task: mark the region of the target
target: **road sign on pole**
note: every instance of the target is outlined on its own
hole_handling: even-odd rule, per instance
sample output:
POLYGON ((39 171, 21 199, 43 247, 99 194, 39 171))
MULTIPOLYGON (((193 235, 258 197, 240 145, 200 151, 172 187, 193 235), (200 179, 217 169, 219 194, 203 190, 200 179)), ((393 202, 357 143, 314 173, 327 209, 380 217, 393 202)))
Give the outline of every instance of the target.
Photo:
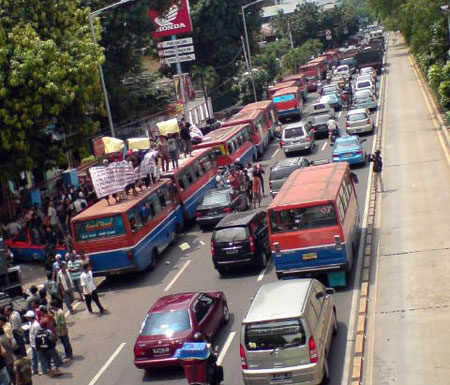
POLYGON ((157 43, 157 48, 160 49, 170 48, 178 46, 187 45, 193 44, 193 39, 190 37, 186 38, 179 39, 166 41, 157 43))
POLYGON ((179 55, 182 54, 193 53, 194 51, 194 47, 191 45, 187 46, 185 46, 172 48, 160 50, 159 49, 158 53, 160 57, 165 56, 172 56, 177 54, 177 50, 179 55))
POLYGON ((196 59, 195 54, 186 54, 184 55, 172 56, 164 58, 160 58, 160 63, 163 64, 173 64, 181 62, 192 61, 196 59))

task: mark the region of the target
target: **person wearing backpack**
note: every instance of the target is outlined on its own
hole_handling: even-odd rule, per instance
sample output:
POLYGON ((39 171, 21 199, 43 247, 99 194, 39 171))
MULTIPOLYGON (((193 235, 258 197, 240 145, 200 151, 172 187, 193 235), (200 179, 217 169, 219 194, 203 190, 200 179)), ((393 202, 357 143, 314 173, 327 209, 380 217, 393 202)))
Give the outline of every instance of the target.
POLYGON ((57 339, 54 333, 49 329, 47 320, 43 319, 41 322, 41 328, 36 334, 35 341, 36 339, 36 347, 38 354, 41 358, 41 364, 42 364, 44 373, 49 373, 50 377, 58 376, 62 374, 58 368, 63 364, 55 348, 57 339), (53 358, 55 365, 55 369, 53 369, 51 363, 53 358))

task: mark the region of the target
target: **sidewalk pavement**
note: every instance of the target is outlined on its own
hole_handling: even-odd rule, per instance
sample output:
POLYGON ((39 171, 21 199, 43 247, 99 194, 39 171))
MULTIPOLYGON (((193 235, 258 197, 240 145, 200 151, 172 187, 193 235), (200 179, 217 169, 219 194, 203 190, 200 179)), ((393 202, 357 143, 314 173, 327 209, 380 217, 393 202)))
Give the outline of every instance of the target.
POLYGON ((385 192, 382 196, 379 254, 374 285, 375 297, 371 305, 374 329, 371 333, 373 361, 369 364, 367 384, 380 385, 402 384, 415 385, 446 385, 450 383, 450 334, 447 329, 450 322, 450 225, 450 168, 440 131, 433 120, 429 108, 429 104, 418 81, 405 45, 399 42, 391 45, 388 57, 389 66, 386 93, 386 106, 384 120, 384 182, 385 192))

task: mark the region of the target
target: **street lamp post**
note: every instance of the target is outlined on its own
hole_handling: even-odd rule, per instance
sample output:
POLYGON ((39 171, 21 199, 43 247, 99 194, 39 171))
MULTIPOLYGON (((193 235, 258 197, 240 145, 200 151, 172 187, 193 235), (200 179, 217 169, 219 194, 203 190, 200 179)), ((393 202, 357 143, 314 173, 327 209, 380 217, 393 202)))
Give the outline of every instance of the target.
MULTIPOLYGON (((114 125, 110 108, 108 95, 105 83, 101 62, 98 66, 99 67, 99 71, 102 89, 103 92, 105 105, 107 112, 108 119, 109 123, 111 136, 115 138, 115 132, 114 125)), ((120 1, 105 7, 89 13, 88 20, 89 18, 89 25, 91 30, 94 43, 97 45, 98 43, 96 36, 93 22, 93 18, 99 15, 105 11, 135 0, 122 0, 120 1)))
POLYGON ((245 11, 248 7, 261 2, 265 0, 257 0, 252 2, 241 7, 243 20, 244 32, 246 43, 247 49, 248 63, 251 79, 253 91, 255 102, 257 102, 257 97, 254 78, 251 60, 251 56, 250 47, 247 30, 245 14, 245 11))

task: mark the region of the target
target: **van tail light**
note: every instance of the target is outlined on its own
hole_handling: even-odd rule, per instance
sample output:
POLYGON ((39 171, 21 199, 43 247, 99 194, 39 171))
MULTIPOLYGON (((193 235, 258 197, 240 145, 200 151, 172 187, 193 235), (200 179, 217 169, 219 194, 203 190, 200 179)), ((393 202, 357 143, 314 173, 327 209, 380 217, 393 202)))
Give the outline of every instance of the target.
POLYGON ((347 120, 346 125, 346 127, 350 127, 350 124, 347 120))
POLYGON ((250 246, 250 250, 252 253, 255 252, 255 245, 253 236, 250 236, 249 239, 250 246))
POLYGON ((315 343, 313 336, 312 335, 309 339, 309 349, 310 363, 316 363, 318 362, 318 358, 317 351, 315 343))
POLYGON ((360 150, 358 151, 356 151, 357 156, 358 155, 361 155, 362 153, 362 151, 360 150))
POLYGON ((284 147, 284 143, 285 144, 282 140, 280 143, 281 148, 282 147, 284 147))
POLYGON ((196 213, 195 214, 197 219, 202 217, 202 213, 200 211, 196 211, 196 213))
POLYGON ((269 189, 272 190, 272 182, 269 181, 269 189))
POLYGON ((306 140, 308 142, 310 142, 311 138, 309 137, 307 137, 306 140))
POLYGON ((134 262, 132 250, 129 250, 127 253, 128 259, 130 263, 133 263, 134 262))
POLYGON ((241 366, 243 370, 249 369, 248 368, 247 361, 245 356, 245 352, 243 347, 241 343, 240 348, 240 350, 241 366))
POLYGON ((366 122, 366 124, 370 124, 371 123, 370 119, 367 119, 366 122))
POLYGON ((134 347, 133 352, 135 357, 143 356, 145 355, 145 351, 142 346, 141 348, 139 345, 139 344, 135 344, 134 347))
POLYGON ((226 213, 231 213, 232 211, 230 207, 227 207, 223 209, 223 212, 226 213))
POLYGON ((214 245, 213 241, 211 241, 210 246, 212 257, 216 256, 215 255, 215 252, 214 245))

